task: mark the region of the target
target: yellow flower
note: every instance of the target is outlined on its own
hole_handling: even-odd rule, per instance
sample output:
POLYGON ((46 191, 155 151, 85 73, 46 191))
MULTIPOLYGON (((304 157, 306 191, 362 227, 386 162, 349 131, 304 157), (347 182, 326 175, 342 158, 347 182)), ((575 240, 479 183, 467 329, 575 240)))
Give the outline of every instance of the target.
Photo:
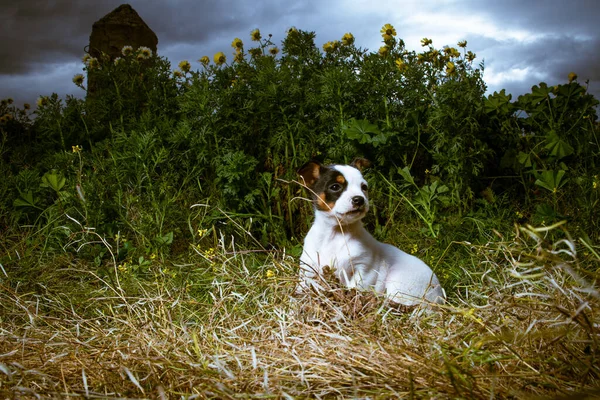
POLYGON ((383 39, 387 41, 388 40, 395 36, 396 36, 396 31, 394 27, 390 24, 386 24, 382 27, 381 32, 383 39))
POLYGON ((464 48, 467 46, 467 41, 465 40, 461 40, 463 41, 459 41, 457 44, 459 47, 464 48))
POLYGON ((123 55, 124 56, 128 56, 132 54, 133 52, 133 47, 128 45, 127 45, 123 47, 121 52, 123 55))
POLYGON ((243 43, 241 39, 237 38, 235 38, 232 43, 231 46, 237 50, 241 50, 243 47, 243 43))
POLYGON ((408 65, 401 59, 397 59, 395 62, 397 67, 401 72, 405 71, 408 67, 408 65))
POLYGON ((389 50, 389 47, 387 46, 381 46, 378 52, 380 56, 384 56, 388 54, 389 50))
POLYGON ((119 272, 124 273, 128 272, 128 264, 126 261, 125 263, 118 265, 117 269, 118 267, 119 272))
POLYGON ((252 42, 253 41, 260 41, 261 39, 261 35, 259 29, 254 29, 250 34, 252 42))
POLYGON ((447 62, 446 67, 446 74, 450 76, 454 75, 456 73, 455 64, 452 62, 447 62))
POLYGON ((270 269, 266 271, 266 277, 269 279, 275 277, 275 272, 270 269))
POLYGON ((275 46, 274 46, 269 49, 270 54, 274 55, 274 56, 278 54, 279 53, 279 49, 275 46))
POLYGON ((173 76, 176 78, 182 78, 184 75, 181 71, 177 70, 176 69, 173 73, 173 76))
POLYGON ((226 61, 226 57, 224 53, 223 52, 219 52, 214 55, 214 60, 215 64, 220 65, 224 64, 226 61))
POLYGON ((150 255, 150 259, 153 260, 157 258, 157 254, 156 253, 153 253, 150 255))
POLYGON ((90 69, 94 69, 99 68, 99 64, 100 66, 98 59, 94 57, 91 57, 88 61, 88 66, 90 69))
POLYGON ((75 153, 80 153, 82 151, 82 147, 79 145, 76 145, 72 146, 72 152, 75 153))
POLYGON ((202 237, 203 236, 209 231, 206 229, 201 229, 200 227, 197 231, 197 234, 202 237))
POLYGON ((416 254, 418 251, 418 244, 413 244, 413 245, 410 251, 411 254, 416 254))
POLYGON ((139 47, 138 52, 138 60, 140 55, 143 59, 145 59, 150 58, 152 55, 152 50, 147 47, 141 46, 143 47, 139 47))
POLYGON ((82 62, 85 64, 87 64, 89 60, 91 57, 92 56, 88 53, 86 53, 82 58, 82 62))
POLYGON ((455 48, 451 47, 448 47, 444 48, 444 53, 449 56, 452 57, 459 57, 460 55, 459 51, 455 48))
POLYGON ((74 84, 81 87, 83 85, 84 79, 84 75, 80 74, 76 74, 73 78, 72 80, 74 84))
POLYGON ((186 60, 182 60, 178 65, 182 72, 186 73, 190 71, 191 67, 191 64, 186 60))
POLYGON ((210 60, 208 56, 203 56, 198 60, 202 65, 206 67, 210 62, 210 60))
POLYGON ((216 252, 215 248, 210 248, 205 251, 204 252, 204 256, 209 259, 213 258, 215 256, 216 252))
POLYGON ((161 268, 161 272, 165 275, 169 276, 174 279, 177 275, 177 272, 171 270, 167 267, 166 267, 162 269, 161 268))
POLYGON ((421 45, 424 47, 432 44, 432 40, 428 38, 423 38, 421 41, 421 45))
POLYGON ((572 82, 578 78, 577 74, 573 72, 570 72, 568 76, 568 80, 570 84, 572 82))
POLYGON ((466 57, 467 61, 472 62, 476 57, 476 56, 473 52, 469 51, 468 50, 466 57))
POLYGON ((353 44, 355 40, 354 36, 350 33, 345 33, 342 38, 341 41, 343 45, 348 46, 352 45, 353 44))
POLYGON ((38 107, 42 107, 47 105, 48 103, 48 98, 45 96, 41 96, 37 99, 36 103, 38 107))
POLYGON ((330 53, 334 51, 336 47, 335 44, 335 42, 331 41, 329 41, 323 45, 323 49, 326 53, 330 53))

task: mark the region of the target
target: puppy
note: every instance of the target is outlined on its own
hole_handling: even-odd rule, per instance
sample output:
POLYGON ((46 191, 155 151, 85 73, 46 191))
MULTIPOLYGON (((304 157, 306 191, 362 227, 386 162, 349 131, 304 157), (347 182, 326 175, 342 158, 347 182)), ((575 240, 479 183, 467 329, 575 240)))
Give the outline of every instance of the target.
POLYGON ((311 194, 315 213, 314 222, 305 239, 301 260, 299 292, 310 286, 319 289, 318 278, 324 266, 330 266, 342 283, 350 288, 373 290, 386 296, 393 302, 405 305, 417 305, 424 302, 443 303, 445 295, 437 277, 423 261, 398 249, 393 246, 376 241, 363 227, 362 220, 369 208, 367 193, 368 185, 361 173, 362 168, 368 166, 368 161, 364 159, 357 159, 350 165, 335 165, 325 166, 316 161, 310 161, 300 168, 298 172, 311 194))

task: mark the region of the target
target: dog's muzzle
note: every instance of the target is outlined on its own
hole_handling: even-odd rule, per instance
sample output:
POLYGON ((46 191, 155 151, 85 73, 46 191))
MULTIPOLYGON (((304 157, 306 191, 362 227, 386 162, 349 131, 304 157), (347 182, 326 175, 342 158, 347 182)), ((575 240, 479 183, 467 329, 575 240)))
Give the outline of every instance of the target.
POLYGON ((361 209, 365 205, 365 201, 364 197, 360 196, 354 196, 351 200, 352 205, 357 209, 361 209))
POLYGON ((366 211, 366 207, 367 205, 366 200, 364 197, 360 196, 355 196, 351 198, 352 210, 348 211, 353 214, 359 214, 365 211, 366 211))

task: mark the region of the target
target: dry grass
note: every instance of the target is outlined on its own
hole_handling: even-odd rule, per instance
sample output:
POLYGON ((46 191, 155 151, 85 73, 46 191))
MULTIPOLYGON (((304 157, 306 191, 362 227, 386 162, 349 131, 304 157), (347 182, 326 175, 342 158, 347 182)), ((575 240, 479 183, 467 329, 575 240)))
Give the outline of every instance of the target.
POLYGON ((471 254, 471 265, 466 265, 462 287, 450 294, 449 303, 430 312, 394 308, 369 294, 344 290, 331 280, 329 292, 321 296, 293 297, 296 265, 293 259, 271 256, 253 273, 243 266, 252 254, 229 254, 217 268, 206 301, 200 302, 193 292, 168 283, 140 285, 141 296, 129 297, 121 289, 99 281, 87 300, 73 305, 68 295, 48 288, 26 293, 2 283, 0 290, 0 390, 8 398, 62 397, 113 398, 381 398, 531 398, 579 393, 579 397, 598 395, 599 364, 599 294, 591 271, 600 262, 593 247, 578 246, 590 253, 591 262, 584 270, 577 260, 574 241, 561 241, 553 245, 543 242, 544 231, 527 230, 511 240, 502 240, 483 246, 456 243, 471 254), (274 277, 266 277, 266 270, 275 271, 274 277))

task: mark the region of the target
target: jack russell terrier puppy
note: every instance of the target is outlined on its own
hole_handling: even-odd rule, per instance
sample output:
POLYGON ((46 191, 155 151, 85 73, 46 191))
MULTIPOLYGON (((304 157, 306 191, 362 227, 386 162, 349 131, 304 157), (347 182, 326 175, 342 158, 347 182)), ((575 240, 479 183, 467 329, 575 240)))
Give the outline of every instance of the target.
POLYGON ((315 212, 315 220, 305 239, 301 260, 299 292, 311 286, 319 289, 318 278, 325 266, 332 268, 339 279, 346 287, 370 290, 383 294, 393 302, 405 305, 417 305, 425 302, 444 303, 445 295, 437 277, 423 261, 398 249, 394 246, 376 241, 363 227, 362 219, 368 211, 367 184, 361 173, 362 168, 368 166, 369 162, 364 159, 357 159, 350 165, 335 165, 325 166, 316 161, 310 161, 300 168, 298 172, 311 194, 315 212))

